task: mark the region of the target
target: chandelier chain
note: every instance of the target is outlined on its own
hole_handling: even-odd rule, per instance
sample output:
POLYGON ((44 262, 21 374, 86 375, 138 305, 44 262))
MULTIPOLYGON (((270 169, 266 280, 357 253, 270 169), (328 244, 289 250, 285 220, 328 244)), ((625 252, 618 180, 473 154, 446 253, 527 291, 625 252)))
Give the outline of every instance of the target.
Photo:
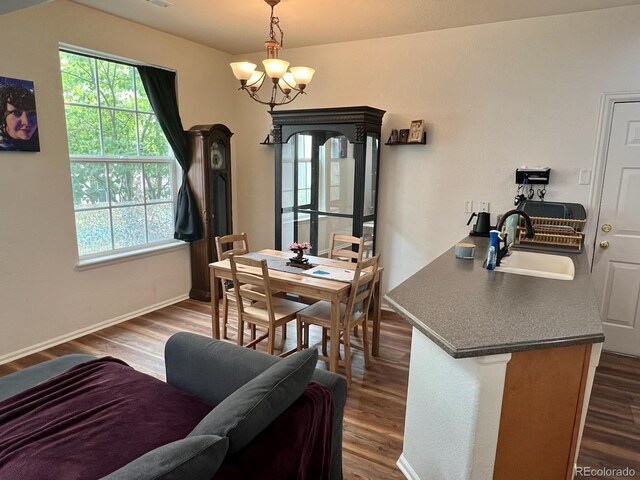
POLYGON ((281 47, 285 46, 283 42, 284 34, 282 29, 279 24, 280 21, 278 17, 274 15, 274 6, 271 6, 270 30, 270 40, 277 41, 276 38, 275 28, 280 34, 280 41, 278 42, 281 47))

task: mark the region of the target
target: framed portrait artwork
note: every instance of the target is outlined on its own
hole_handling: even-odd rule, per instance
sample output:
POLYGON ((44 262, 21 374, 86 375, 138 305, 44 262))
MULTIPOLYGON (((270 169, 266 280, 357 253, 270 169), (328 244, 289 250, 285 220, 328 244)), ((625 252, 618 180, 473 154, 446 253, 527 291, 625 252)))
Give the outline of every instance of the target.
POLYGON ((399 130, 398 143, 407 143, 409 135, 409 129, 401 129, 399 130))
POLYGON ((409 130, 409 135, 406 143, 421 143, 423 138, 424 126, 423 120, 415 120, 411 122, 411 126, 409 130))
POLYGON ((32 81, 0 76, 0 151, 19 151, 40 152, 34 85, 32 81))

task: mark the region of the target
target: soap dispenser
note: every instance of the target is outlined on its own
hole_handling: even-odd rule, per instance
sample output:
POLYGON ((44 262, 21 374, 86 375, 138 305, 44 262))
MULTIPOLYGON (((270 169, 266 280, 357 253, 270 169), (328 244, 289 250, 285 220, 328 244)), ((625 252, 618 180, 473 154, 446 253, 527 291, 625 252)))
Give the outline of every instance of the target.
POLYGON ((497 230, 490 230, 490 243, 487 254, 486 265, 487 270, 493 270, 496 265, 498 251, 500 247, 500 232, 497 230))

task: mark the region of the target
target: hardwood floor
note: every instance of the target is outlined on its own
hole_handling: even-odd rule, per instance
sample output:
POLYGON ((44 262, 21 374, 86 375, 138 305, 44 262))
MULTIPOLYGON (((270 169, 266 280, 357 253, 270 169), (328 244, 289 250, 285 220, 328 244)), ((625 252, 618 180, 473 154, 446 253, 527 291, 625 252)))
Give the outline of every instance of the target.
POLYGON ((629 357, 603 352, 596 374, 577 465, 581 467, 588 467, 595 470, 631 468, 636 472, 632 475, 616 475, 606 472, 602 475, 576 476, 577 479, 609 480, 613 478, 640 479, 640 358, 629 357))
MULTIPOLYGON (((411 334, 411 327, 393 312, 383 311, 380 357, 372 357, 372 366, 364 371, 362 352, 355 349, 353 364, 353 382, 350 388, 345 413, 343 460, 345 479, 404 479, 394 463, 401 453, 411 334)), ((597 371, 578 462, 578 466, 597 469, 630 467, 635 470, 636 476, 627 477, 603 476, 575 477, 585 479, 640 478, 640 359, 604 353, 597 371)), ((43 361, 70 353, 87 353, 95 355, 112 355, 124 360, 137 369, 164 379, 163 348, 167 338, 178 331, 189 331, 209 336, 211 332, 209 303, 187 300, 117 325, 0 366, 0 376, 10 373, 43 361)), ((286 342, 282 342, 279 337, 276 345, 279 350, 293 348, 295 341, 295 326, 290 324, 286 342)), ((233 320, 229 329, 230 341, 235 341, 236 333, 233 320)), ((319 332, 312 330, 311 342, 319 342, 319 332)), ((327 368, 321 362, 318 368, 327 368)))
MULTIPOLYGON (((380 357, 372 357, 370 369, 364 370, 362 350, 353 349, 353 380, 350 387, 344 417, 343 466, 345 479, 405 479, 395 464, 401 452, 403 431, 411 333, 411 327, 394 313, 383 311, 380 357)), ((187 331, 211 336, 210 304, 193 300, 187 300, 173 305, 0 366, 0 376, 10 373, 40 362, 70 353, 86 353, 96 355, 111 355, 125 361, 135 368, 164 380, 163 348, 166 340, 177 331, 187 331)), ((295 323, 290 323, 286 340, 284 344, 278 335, 275 347, 280 350, 287 350, 294 347, 296 342, 295 323)), ((235 343, 236 337, 235 320, 229 323, 229 339, 235 343)), ((312 343, 320 343, 319 330, 312 329, 310 339, 312 343)), ((321 361, 318 368, 328 368, 321 361)), ((265 345, 259 345, 259 350, 265 350, 265 345)), ((232 317, 236 311, 231 310, 232 317)))

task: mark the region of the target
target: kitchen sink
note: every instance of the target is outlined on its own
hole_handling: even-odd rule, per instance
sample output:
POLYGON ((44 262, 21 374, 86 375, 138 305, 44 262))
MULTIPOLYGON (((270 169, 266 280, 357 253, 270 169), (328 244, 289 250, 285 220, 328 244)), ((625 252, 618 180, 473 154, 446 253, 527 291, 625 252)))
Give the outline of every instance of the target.
POLYGON ((511 255, 502 258, 500 266, 495 268, 495 271, 546 278, 564 280, 573 280, 575 273, 575 267, 571 257, 563 256, 521 251, 512 251, 511 255))

